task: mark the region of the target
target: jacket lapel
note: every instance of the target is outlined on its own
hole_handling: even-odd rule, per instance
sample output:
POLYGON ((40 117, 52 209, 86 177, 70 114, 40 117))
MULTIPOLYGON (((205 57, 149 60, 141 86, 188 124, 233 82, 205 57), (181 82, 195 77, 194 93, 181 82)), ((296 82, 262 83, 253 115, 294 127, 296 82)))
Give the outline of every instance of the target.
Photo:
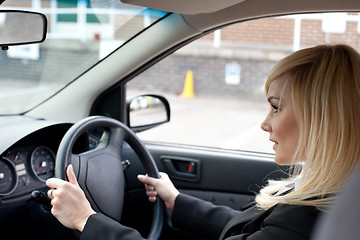
POLYGON ((238 214, 229 221, 225 226, 219 238, 221 240, 229 236, 232 231, 230 231, 234 226, 239 227, 240 224, 244 225, 243 226, 247 223, 265 213, 265 211, 258 208, 259 207, 254 206, 238 214))

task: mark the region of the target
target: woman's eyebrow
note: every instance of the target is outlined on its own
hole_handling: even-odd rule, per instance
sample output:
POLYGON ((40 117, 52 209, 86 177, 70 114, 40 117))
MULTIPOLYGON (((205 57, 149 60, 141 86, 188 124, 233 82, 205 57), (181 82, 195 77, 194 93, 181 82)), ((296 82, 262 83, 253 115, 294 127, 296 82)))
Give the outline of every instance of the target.
POLYGON ((280 98, 279 97, 271 96, 267 98, 267 101, 270 102, 273 100, 280 100, 280 98))

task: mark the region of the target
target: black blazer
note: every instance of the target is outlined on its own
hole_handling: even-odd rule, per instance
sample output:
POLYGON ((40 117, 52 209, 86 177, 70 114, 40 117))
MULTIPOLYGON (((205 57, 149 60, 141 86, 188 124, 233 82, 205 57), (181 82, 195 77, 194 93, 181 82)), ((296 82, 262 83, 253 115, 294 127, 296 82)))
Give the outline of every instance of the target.
MULTIPOLYGON (((216 206, 210 203, 181 193, 176 200, 174 210, 172 214, 172 221, 174 226, 209 239, 234 240, 240 240, 244 239, 251 240, 304 240, 309 239, 315 222, 319 213, 315 207, 287 205, 279 204, 266 211, 258 209, 255 205, 242 212, 234 210, 228 207, 216 206)), ((97 214, 90 216, 81 235, 82 240, 102 239, 107 240, 119 239, 124 240, 143 240, 141 236, 136 230, 126 227, 107 217, 101 214, 97 214)))
POLYGON ((265 211, 253 206, 241 212, 226 207, 214 206, 213 204, 185 195, 180 194, 176 200, 172 218, 174 226, 178 227, 204 237, 207 239, 235 240, 301 240, 310 239, 311 234, 317 218, 320 212, 315 207, 279 204, 265 211))

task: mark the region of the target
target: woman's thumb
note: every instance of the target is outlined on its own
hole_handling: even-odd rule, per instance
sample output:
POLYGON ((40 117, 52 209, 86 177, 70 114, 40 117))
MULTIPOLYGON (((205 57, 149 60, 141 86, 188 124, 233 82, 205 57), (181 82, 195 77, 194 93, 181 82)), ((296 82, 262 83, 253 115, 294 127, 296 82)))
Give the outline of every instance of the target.
POLYGON ((68 165, 67 169, 66 173, 67 171, 67 176, 70 183, 73 184, 78 185, 78 183, 75 175, 73 169, 72 165, 70 165, 72 164, 68 165))

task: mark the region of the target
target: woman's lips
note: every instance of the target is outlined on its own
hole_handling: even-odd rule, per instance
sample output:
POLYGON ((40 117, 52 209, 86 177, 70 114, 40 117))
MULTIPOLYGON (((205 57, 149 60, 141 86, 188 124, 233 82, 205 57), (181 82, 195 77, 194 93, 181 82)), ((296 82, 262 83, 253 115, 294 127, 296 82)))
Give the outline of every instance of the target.
POLYGON ((278 144, 277 142, 271 139, 269 140, 272 142, 274 142, 273 148, 275 151, 275 149, 278 144))

